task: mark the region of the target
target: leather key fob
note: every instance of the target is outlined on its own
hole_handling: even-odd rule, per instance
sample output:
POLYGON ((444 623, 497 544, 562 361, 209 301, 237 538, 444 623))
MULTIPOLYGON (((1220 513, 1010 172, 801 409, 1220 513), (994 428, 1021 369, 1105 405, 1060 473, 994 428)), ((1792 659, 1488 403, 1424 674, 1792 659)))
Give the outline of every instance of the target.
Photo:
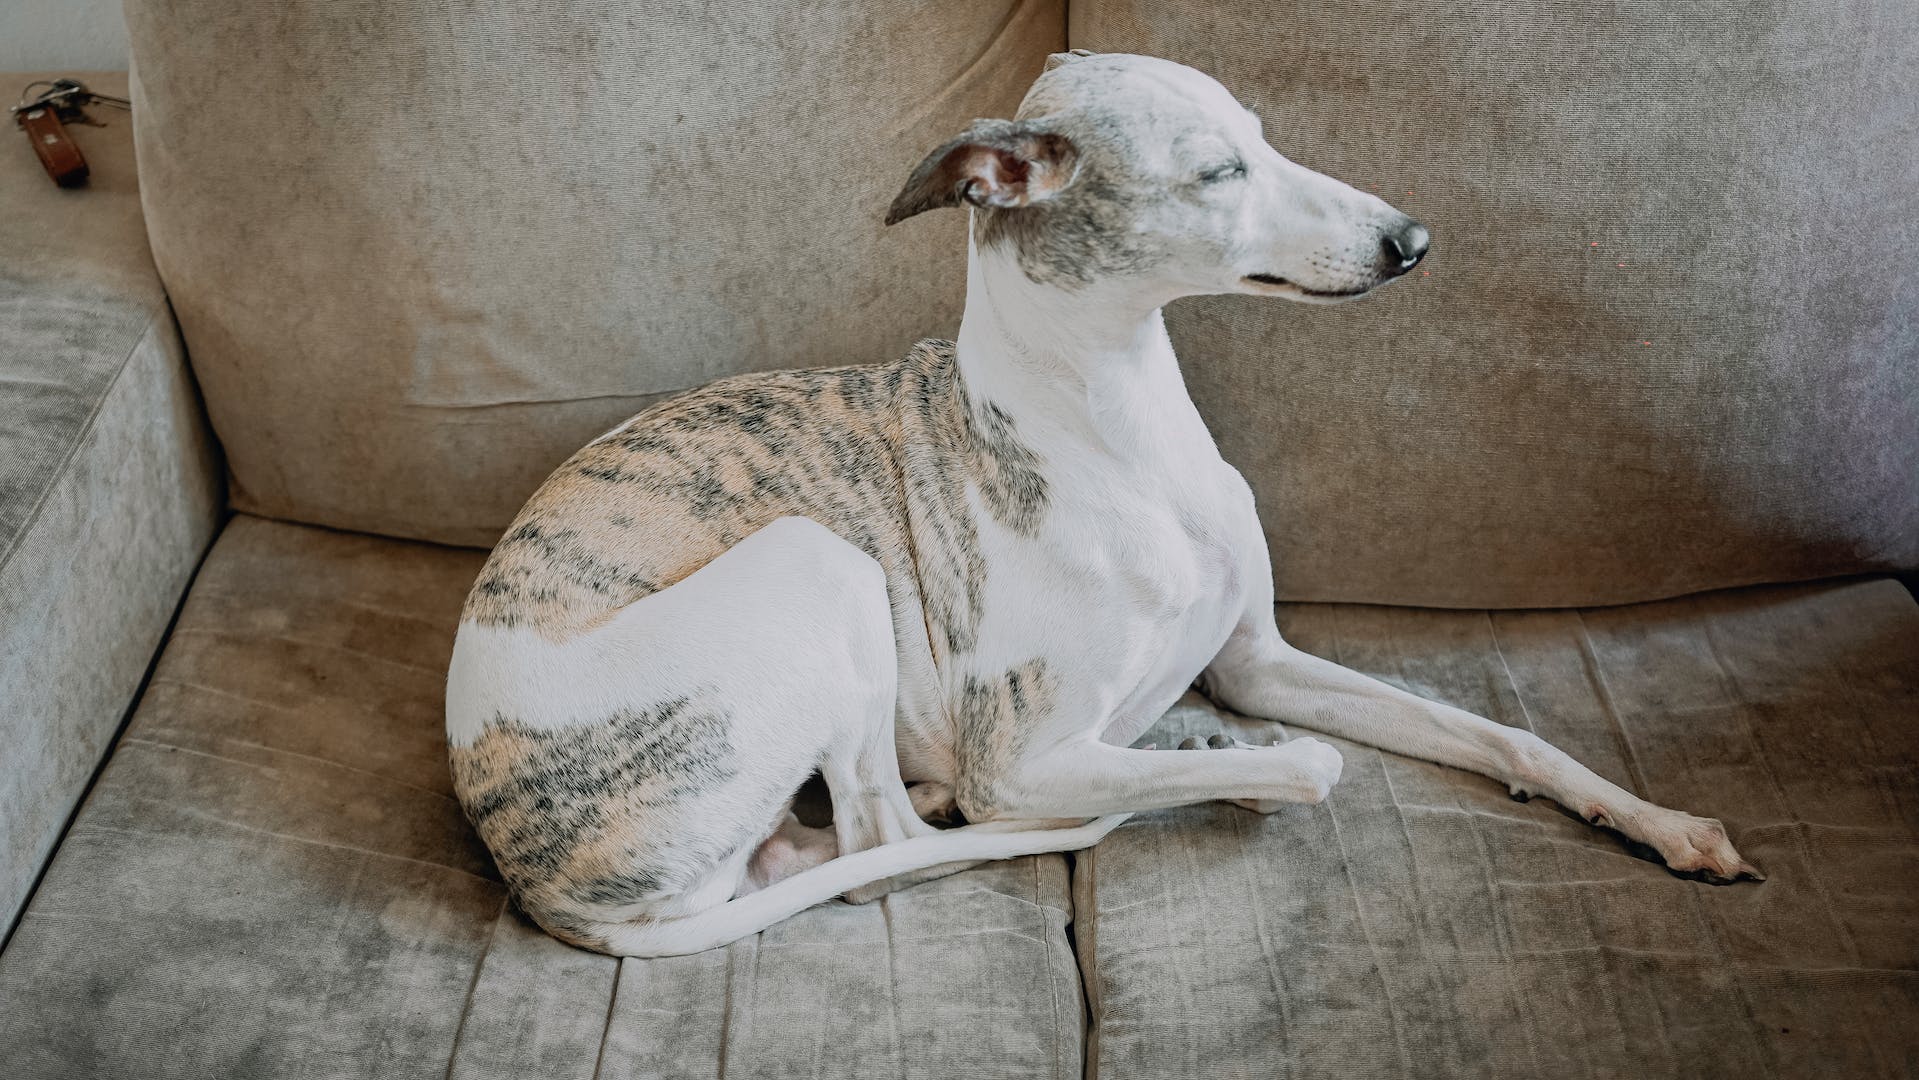
POLYGON ((17 121, 26 132, 47 174, 60 187, 72 187, 84 184, 89 174, 89 168, 76 143, 71 139, 54 108, 47 106, 35 106, 16 113, 17 121))

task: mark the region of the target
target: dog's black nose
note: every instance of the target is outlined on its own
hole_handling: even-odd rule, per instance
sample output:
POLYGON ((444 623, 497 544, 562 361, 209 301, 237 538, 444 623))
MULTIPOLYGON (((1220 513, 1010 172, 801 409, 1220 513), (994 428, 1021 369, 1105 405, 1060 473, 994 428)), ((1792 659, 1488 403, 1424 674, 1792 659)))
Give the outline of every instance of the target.
POLYGON ((1417 265, 1430 248, 1430 233, 1425 227, 1411 218, 1405 218, 1398 225, 1385 231, 1382 237, 1382 252, 1387 270, 1392 274, 1403 274, 1417 265))

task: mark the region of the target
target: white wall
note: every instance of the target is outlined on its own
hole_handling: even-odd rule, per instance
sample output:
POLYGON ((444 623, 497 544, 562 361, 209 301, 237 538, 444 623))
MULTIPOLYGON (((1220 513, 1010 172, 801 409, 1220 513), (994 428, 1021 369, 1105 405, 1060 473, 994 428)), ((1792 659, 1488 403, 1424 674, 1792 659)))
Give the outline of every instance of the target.
MULTIPOLYGON (((42 71, 124 70, 127 66, 127 44, 120 0, 0 0, 0 71, 42 71)), ((0 84, 0 98, 9 106, 20 87, 0 84)))

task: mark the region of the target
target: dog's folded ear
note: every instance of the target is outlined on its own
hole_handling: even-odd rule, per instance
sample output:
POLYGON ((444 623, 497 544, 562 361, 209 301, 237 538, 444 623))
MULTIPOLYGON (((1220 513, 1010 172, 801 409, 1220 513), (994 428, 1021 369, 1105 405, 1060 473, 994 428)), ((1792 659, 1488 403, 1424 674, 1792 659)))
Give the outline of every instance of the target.
POLYGON ((916 167, 889 210, 885 223, 889 225, 925 211, 958 205, 962 201, 981 207, 1016 208, 1049 199, 1071 183, 1077 171, 1078 153, 1072 142, 1061 134, 1042 130, 1031 123, 978 119, 964 134, 933 151, 916 167))
POLYGON ((1043 72, 1051 71, 1058 67, 1096 54, 1089 50, 1081 49, 1073 49, 1066 52, 1049 54, 1044 64, 1043 72))

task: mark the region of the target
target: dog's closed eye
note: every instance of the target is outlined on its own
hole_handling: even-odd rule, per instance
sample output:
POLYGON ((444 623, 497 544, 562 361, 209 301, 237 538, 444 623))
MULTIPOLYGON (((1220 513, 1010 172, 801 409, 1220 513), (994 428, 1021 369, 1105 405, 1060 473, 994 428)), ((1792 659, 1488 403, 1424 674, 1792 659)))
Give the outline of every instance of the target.
POLYGON ((1244 177, 1247 171, 1244 161, 1235 160, 1211 167, 1201 172, 1198 178, 1200 182, 1209 184, 1244 177))

